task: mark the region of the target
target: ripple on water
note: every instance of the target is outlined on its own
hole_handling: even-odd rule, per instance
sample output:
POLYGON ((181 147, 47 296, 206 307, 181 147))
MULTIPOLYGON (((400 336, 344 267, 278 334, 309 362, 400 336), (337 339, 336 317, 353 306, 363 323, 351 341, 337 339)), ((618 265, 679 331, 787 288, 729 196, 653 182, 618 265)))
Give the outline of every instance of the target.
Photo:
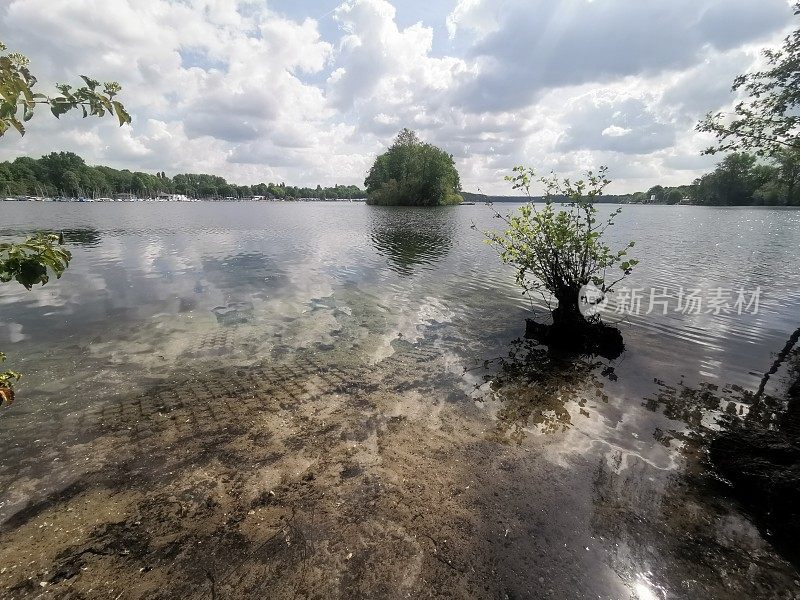
MULTIPOLYGON (((38 229, 63 230, 76 258, 62 280, 31 292, 7 286, 0 293, 7 326, 0 326, 0 342, 18 354, 35 352, 37 345, 58 348, 66 338, 87 345, 101 333, 113 345, 116 334, 176 315, 213 319, 212 309, 235 302, 259 300, 258 321, 282 322, 290 306, 304 306, 314 297, 346 289, 376 299, 392 312, 415 315, 434 298, 446 323, 477 324, 476 330, 533 306, 540 315, 547 308, 543 299, 523 299, 513 282, 513 269, 499 264, 496 254, 485 244, 481 232, 497 227, 490 208, 479 206, 433 209, 392 209, 353 204, 302 203, 97 205, 20 203, 5 205, 2 236, 18 236, 38 229)), ((679 289, 762 288, 761 310, 758 315, 653 313, 627 316, 620 323, 630 347, 657 360, 666 353, 687 372, 724 374, 757 372, 786 332, 793 330, 800 309, 799 212, 779 209, 718 209, 695 207, 629 207, 624 207, 614 234, 615 243, 637 240, 633 254, 642 262, 626 284, 643 290, 667 288, 674 303, 679 289)))

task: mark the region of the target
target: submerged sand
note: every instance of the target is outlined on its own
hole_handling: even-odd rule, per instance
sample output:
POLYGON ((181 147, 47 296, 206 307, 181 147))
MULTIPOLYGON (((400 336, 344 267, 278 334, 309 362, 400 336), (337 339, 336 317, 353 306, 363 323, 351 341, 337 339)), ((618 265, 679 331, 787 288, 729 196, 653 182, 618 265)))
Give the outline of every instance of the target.
POLYGON ((2 451, 20 457, 0 474, 4 499, 0 535, 0 586, 2 598, 641 598, 796 598, 800 593, 797 571, 776 553, 735 505, 716 494, 686 445, 678 452, 670 439, 662 440, 663 461, 639 454, 594 427, 614 409, 597 380, 563 377, 537 385, 547 393, 526 396, 518 387, 500 404, 474 396, 482 378, 460 371, 435 345, 402 343, 378 364, 325 360, 325 352, 300 351, 267 363, 213 370, 44 421, 6 420, 15 433, 4 441, 2 451))

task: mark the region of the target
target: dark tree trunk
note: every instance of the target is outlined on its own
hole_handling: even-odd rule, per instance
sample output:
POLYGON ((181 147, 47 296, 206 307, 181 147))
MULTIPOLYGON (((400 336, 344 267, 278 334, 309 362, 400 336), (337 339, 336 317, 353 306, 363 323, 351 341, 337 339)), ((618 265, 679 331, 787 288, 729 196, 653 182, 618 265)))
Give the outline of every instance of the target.
POLYGON ((617 328, 606 326, 601 321, 591 322, 586 320, 579 310, 579 289, 566 289, 555 294, 558 305, 552 312, 553 321, 552 325, 539 324, 531 319, 527 319, 526 336, 548 346, 550 350, 562 353, 573 353, 598 355, 614 360, 624 351, 624 343, 621 334, 617 328))
POLYGON ((580 290, 568 288, 556 294, 556 299, 559 305, 552 311, 553 323, 554 328, 563 329, 567 331, 585 327, 588 323, 580 311, 579 306, 579 296, 580 290))

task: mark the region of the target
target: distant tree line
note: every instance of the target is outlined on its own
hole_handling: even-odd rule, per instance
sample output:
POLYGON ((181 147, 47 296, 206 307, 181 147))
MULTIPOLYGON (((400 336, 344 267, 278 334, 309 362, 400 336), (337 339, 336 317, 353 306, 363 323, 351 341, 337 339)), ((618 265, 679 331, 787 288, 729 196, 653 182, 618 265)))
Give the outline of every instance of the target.
POLYGON ((690 185, 674 187, 654 186, 647 191, 618 197, 620 203, 644 203, 671 204, 685 203, 712 206, 800 206, 800 151, 787 151, 778 152, 768 163, 749 153, 734 153, 725 157, 712 172, 697 179, 690 185))
MULTIPOLYGON (((620 195, 604 195, 594 199, 594 203, 649 204, 686 204, 710 206, 800 206, 800 151, 783 150, 767 161, 747 153, 734 153, 725 157, 713 171, 697 179, 691 184, 672 187, 657 185, 643 192, 620 195)), ((463 193, 465 200, 473 202, 491 202, 528 201, 528 197, 497 196, 463 193)), ((544 197, 534 197, 533 201, 544 201, 544 197)), ((555 201, 563 202, 567 199, 554 197, 555 201)))
POLYGON ((257 196, 280 199, 310 198, 323 200, 360 199, 366 196, 365 192, 356 186, 310 187, 287 186, 283 183, 263 183, 241 186, 229 183, 222 177, 205 174, 179 174, 169 178, 163 170, 155 174, 116 169, 103 166, 88 166, 80 156, 70 152, 50 153, 38 159, 21 157, 9 162, 0 162, 0 196, 25 196, 30 195, 56 197, 100 197, 118 194, 132 194, 142 197, 154 197, 161 193, 186 195, 191 198, 246 198, 257 196))

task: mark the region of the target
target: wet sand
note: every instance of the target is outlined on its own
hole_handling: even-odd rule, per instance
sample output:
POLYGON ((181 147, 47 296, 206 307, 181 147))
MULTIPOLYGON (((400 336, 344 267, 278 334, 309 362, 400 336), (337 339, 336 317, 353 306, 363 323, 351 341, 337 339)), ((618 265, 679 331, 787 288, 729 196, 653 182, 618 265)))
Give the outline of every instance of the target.
POLYGON ((433 344, 398 344, 395 354, 374 365, 325 360, 326 353, 299 351, 284 359, 246 367, 212 370, 199 377, 163 385, 31 426, 6 420, 16 433, 3 442, 2 452, 19 454, 19 460, 0 474, 4 496, 0 534, 0 587, 3 598, 640 598, 796 598, 800 593, 797 571, 777 555, 735 505, 715 493, 687 444, 680 453, 668 452, 679 463, 668 468, 592 433, 592 423, 611 407, 595 377, 582 385, 569 377, 548 382, 549 405, 510 392, 528 411, 476 402, 467 380, 433 344))

